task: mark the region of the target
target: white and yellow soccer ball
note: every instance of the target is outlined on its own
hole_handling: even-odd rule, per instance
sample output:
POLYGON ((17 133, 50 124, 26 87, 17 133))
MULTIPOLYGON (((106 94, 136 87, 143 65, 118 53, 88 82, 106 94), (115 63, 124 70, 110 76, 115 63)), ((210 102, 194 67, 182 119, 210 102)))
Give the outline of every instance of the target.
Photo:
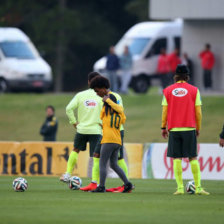
POLYGON ((188 181, 186 185, 186 192, 190 194, 194 194, 195 192, 195 184, 193 180, 189 181, 188 181))
POLYGON ((80 178, 76 176, 72 176, 69 180, 69 184, 68 184, 70 189, 75 190, 79 190, 82 185, 82 181, 81 178, 80 178))
POLYGON ((28 183, 26 179, 21 177, 19 177, 13 180, 13 187, 14 191, 18 192, 22 192, 26 191, 28 187, 28 183))

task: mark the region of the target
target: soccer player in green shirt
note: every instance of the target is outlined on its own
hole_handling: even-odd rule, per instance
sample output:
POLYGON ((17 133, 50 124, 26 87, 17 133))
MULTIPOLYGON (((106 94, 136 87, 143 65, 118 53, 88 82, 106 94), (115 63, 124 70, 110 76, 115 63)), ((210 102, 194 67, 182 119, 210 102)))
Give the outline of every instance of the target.
MULTIPOLYGON (((66 107, 66 113, 69 119, 69 123, 73 125, 77 130, 74 142, 74 148, 69 157, 67 164, 67 168, 66 173, 61 176, 60 180, 64 182, 68 182, 71 175, 74 167, 78 159, 78 153, 81 151, 85 151, 87 142, 91 143, 90 144, 90 157, 93 157, 94 151, 95 152, 100 152, 100 143, 102 136, 102 128, 101 126, 102 122, 100 119, 100 114, 103 104, 102 98, 97 95, 93 89, 89 89, 76 94, 75 96, 66 107), (74 114, 75 109, 77 112, 78 121, 74 114)), ((90 190, 94 190, 97 186, 97 182, 99 181, 99 158, 93 158, 94 164, 92 172, 92 181, 90 190)), ((118 164, 127 174, 127 166, 123 158, 122 154, 118 164)), ((88 85, 90 85, 90 81, 97 76, 100 76, 100 74, 96 72, 91 72, 88 76, 88 85)), ((122 102, 121 97, 116 93, 116 97, 121 104, 122 102)), ((123 152, 123 148, 121 151, 123 152)))
MULTIPOLYGON (((86 90, 78 93, 74 97, 66 107, 66 113, 69 119, 69 123, 73 125, 77 130, 74 141, 74 150, 70 153, 69 158, 67 164, 67 168, 66 173, 61 176, 60 180, 64 182, 68 182, 78 158, 78 153, 81 151, 85 151, 87 142, 91 143, 90 144, 90 156, 92 157, 96 146, 98 141, 100 141, 102 137, 101 133, 102 133, 100 114, 102 107, 102 100, 91 88, 86 90), (76 110, 78 119, 77 120, 74 114, 74 110, 76 110)), ((92 71, 88 76, 88 85, 91 80, 92 79, 100 74, 92 71)))

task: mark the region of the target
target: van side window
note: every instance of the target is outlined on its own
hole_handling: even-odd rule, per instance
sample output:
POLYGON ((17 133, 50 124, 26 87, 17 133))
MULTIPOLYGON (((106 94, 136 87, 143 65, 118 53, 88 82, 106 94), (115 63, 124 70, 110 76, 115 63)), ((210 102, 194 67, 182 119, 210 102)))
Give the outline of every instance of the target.
POLYGON ((155 55, 159 55, 160 53, 161 48, 165 48, 166 50, 167 46, 167 38, 159 38, 161 39, 157 39, 154 43, 149 51, 146 55, 145 58, 147 58, 155 55))
POLYGON ((180 51, 181 43, 181 38, 179 37, 174 37, 174 43, 175 49, 179 49, 180 51))

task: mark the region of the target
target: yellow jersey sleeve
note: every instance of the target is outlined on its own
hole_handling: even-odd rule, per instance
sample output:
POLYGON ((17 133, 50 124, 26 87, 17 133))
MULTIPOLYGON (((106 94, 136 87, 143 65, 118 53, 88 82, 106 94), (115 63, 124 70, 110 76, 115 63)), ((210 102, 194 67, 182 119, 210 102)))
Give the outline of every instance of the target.
POLYGON ((201 95, 200 97, 200 92, 201 91, 197 90, 196 101, 195 102, 195 106, 201 106, 202 104, 201 95))
POLYGON ((110 99, 109 98, 105 101, 107 102, 109 106, 111 106, 112 109, 119 113, 119 114, 123 112, 123 107, 120 105, 114 102, 110 99))
POLYGON ((124 124, 126 121, 126 117, 124 113, 124 111, 121 115, 121 124, 124 124))
POLYGON ((100 119, 102 120, 104 116, 105 112, 105 107, 103 107, 100 114, 100 119))
POLYGON ((163 106, 168 106, 168 104, 165 96, 163 94, 162 105, 163 106))

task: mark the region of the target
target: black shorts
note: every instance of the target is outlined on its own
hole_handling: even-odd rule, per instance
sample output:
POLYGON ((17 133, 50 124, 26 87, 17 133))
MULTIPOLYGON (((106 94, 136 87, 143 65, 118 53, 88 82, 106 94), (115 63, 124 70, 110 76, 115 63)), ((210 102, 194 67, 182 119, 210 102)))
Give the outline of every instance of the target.
MULTIPOLYGON (((121 132, 120 130, 121 136, 121 138, 122 144, 119 150, 118 159, 123 159, 124 158, 123 147, 124 132, 124 130, 122 130, 121 132)), ((94 153, 100 154, 101 144, 101 139, 97 144, 95 148, 95 149, 94 153)))
POLYGON ((188 157, 189 158, 196 157, 197 155, 197 146, 196 131, 194 130, 190 131, 171 131, 170 130, 169 135, 167 157, 178 158, 184 158, 188 157))
POLYGON ((94 151, 98 144, 98 142, 100 142, 102 138, 102 135, 98 134, 84 134, 76 133, 74 141, 74 147, 77 149, 81 151, 85 151, 86 149, 87 142, 89 142, 90 146, 90 151, 89 149, 90 157, 94 157, 93 156, 94 151))

